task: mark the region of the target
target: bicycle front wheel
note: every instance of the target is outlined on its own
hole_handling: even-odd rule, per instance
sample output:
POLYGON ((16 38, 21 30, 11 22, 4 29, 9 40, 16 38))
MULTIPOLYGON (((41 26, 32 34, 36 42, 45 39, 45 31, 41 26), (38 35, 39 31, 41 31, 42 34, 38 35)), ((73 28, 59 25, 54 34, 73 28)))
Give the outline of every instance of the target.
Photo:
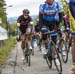
POLYGON ((52 54, 54 62, 55 65, 57 70, 59 73, 60 74, 62 73, 62 66, 59 54, 58 53, 56 46, 54 42, 51 42, 51 46, 52 54), (56 57, 55 58, 55 56, 56 56, 56 57))
POLYGON ((52 68, 52 62, 51 57, 47 56, 46 59, 47 64, 49 68, 52 68))
POLYGON ((31 65, 30 54, 28 56, 28 66, 30 66, 31 65))

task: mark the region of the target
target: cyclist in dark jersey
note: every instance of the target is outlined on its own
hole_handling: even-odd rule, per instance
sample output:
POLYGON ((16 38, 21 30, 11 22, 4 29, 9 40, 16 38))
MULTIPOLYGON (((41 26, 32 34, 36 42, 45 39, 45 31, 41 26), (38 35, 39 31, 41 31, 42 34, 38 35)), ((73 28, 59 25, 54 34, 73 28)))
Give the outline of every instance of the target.
MULTIPOLYGON (((23 15, 19 16, 17 20, 17 24, 19 27, 21 34, 21 38, 22 42, 21 47, 23 50, 25 47, 25 35, 23 35, 27 32, 30 32, 30 27, 29 26, 31 21, 32 23, 32 19, 29 15, 29 13, 30 13, 28 9, 24 9, 23 11, 23 15)), ((30 48, 31 49, 32 49, 31 45, 30 48)))

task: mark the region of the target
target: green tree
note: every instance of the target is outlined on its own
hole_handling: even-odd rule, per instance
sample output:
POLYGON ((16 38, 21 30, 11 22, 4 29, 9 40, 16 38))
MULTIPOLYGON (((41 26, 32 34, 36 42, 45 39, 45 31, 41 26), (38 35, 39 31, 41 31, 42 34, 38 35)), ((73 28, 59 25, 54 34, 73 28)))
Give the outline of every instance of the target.
POLYGON ((13 23, 9 25, 9 33, 11 36, 15 36, 17 33, 17 24, 15 23, 13 23))
POLYGON ((62 2, 64 13, 67 13, 68 11, 69 5, 67 1, 68 0, 60 0, 61 4, 62 2))
POLYGON ((3 7, 7 5, 6 4, 4 0, 0 0, 0 18, 2 18, 2 25, 0 25, 6 28, 7 26, 7 22, 6 9, 3 7))

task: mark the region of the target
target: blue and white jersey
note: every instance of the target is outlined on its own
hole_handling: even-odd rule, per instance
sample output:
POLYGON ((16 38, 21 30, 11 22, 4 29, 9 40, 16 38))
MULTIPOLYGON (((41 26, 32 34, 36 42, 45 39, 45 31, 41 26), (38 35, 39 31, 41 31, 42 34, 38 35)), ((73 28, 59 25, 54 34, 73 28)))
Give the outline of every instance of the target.
POLYGON ((41 4, 39 10, 41 12, 49 13, 50 14, 45 14, 43 15, 43 19, 47 21, 55 21, 53 20, 58 21, 59 21, 59 14, 57 13, 62 12, 62 9, 59 3, 58 2, 54 2, 53 5, 49 6, 48 4, 41 4))
POLYGON ((75 0, 69 0, 69 2, 74 2, 75 4, 75 0))
POLYGON ((39 12, 43 11, 43 5, 45 4, 40 4, 39 8, 39 12))

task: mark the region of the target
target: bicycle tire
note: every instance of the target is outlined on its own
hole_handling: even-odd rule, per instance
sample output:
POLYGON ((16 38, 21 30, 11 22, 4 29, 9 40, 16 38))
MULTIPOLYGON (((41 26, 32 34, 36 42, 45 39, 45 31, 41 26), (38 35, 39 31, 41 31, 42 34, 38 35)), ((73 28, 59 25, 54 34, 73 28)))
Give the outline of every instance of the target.
MULTIPOLYGON (((60 57, 57 50, 54 42, 52 40, 51 45, 51 50, 53 50, 53 47, 56 52, 57 58, 59 61, 60 65, 57 65, 55 58, 53 58, 54 62, 55 65, 57 70, 59 73, 60 74, 62 74, 62 66, 61 62, 60 57)), ((53 51, 52 52, 53 54, 53 51)))
POLYGON ((25 46, 26 50, 25 52, 26 64, 27 62, 29 67, 31 65, 30 56, 31 52, 28 48, 28 46, 27 42, 25 42, 25 46))
POLYGON ((47 64, 50 70, 52 67, 52 60, 49 59, 47 55, 46 60, 47 64))
POLYGON ((60 41, 60 45, 63 44, 64 44, 65 48, 65 50, 62 50, 63 47, 61 47, 61 56, 64 63, 67 63, 68 59, 68 51, 67 46, 64 40, 62 38, 60 41), (66 55, 63 55, 63 53, 64 51, 66 55))
POLYGON ((54 59, 54 63, 59 74, 62 74, 62 67, 61 62, 59 57, 58 56, 59 63, 60 61, 60 67, 59 65, 60 69, 59 69, 57 64, 55 60, 54 59))
POLYGON ((26 63, 28 63, 28 45, 25 41, 25 55, 26 63))
POLYGON ((39 45, 38 45, 40 52, 41 50, 41 40, 39 40, 39 45))
POLYGON ((34 46, 32 50, 32 54, 34 57, 34 46))
POLYGON ((31 65, 30 54, 28 56, 28 66, 30 66, 31 65))
POLYGON ((70 31, 69 30, 65 31, 67 32, 66 38, 65 40, 66 40, 66 44, 67 45, 69 46, 66 46, 67 48, 69 54, 70 50, 71 42, 70 43, 71 40, 69 36, 70 36, 70 31), (67 41, 66 39, 67 39, 67 35, 68 36, 68 40, 67 41))
POLYGON ((28 49, 26 57, 26 61, 28 64, 29 67, 31 64, 30 55, 30 53, 29 49, 28 49))

